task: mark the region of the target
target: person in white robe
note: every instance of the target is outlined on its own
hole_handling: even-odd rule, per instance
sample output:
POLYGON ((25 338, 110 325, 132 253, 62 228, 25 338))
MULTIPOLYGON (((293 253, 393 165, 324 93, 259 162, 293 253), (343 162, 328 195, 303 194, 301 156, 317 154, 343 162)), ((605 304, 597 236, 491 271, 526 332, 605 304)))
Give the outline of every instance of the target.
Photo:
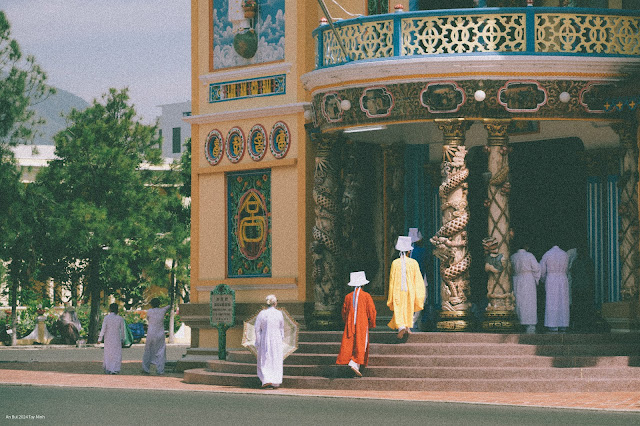
POLYGON ((569 300, 570 302, 568 279, 567 274, 568 270, 569 258, 568 254, 556 245, 544 254, 540 262, 541 276, 545 283, 546 296, 545 313, 545 326, 550 332, 565 331, 569 324, 570 319, 569 300))
POLYGON ((524 245, 519 250, 510 257, 512 269, 513 292, 515 297, 516 312, 521 325, 525 327, 527 333, 531 334, 536 332, 535 331, 538 320, 537 315, 537 286, 541 277, 540 267, 534 255, 528 251, 528 246, 524 245))
POLYGON ((166 313, 170 307, 169 305, 159 308, 160 302, 159 298, 155 298, 150 301, 152 308, 147 311, 146 317, 148 325, 142 364, 142 369, 145 374, 149 374, 151 364, 155 365, 157 374, 164 374, 164 370, 166 361, 166 349, 164 325, 164 318, 166 313))
POLYGON ((106 374, 118 374, 121 368, 122 354, 122 347, 125 337, 125 321, 118 313, 118 303, 114 303, 109 306, 110 313, 103 319, 101 330, 98 338, 98 342, 104 342, 104 352, 103 367, 106 374))
POLYGON ((276 309, 277 303, 277 299, 275 295, 269 295, 266 299, 268 308, 261 311, 256 318, 255 327, 255 333, 256 337, 255 344, 257 351, 257 374, 262 383, 262 388, 277 388, 282 384, 283 378, 283 364, 284 356, 283 351, 284 329, 284 318, 282 312, 276 309))

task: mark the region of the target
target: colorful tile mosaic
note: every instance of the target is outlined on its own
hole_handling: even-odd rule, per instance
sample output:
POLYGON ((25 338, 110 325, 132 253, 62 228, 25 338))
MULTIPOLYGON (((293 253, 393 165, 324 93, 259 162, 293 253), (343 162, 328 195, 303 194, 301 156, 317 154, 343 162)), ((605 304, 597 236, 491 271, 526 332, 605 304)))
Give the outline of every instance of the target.
POLYGON ((222 135, 219 131, 214 129, 207 136, 205 143, 205 156, 210 165, 217 165, 222 158, 224 150, 224 140, 222 135))
POLYGON ((248 152, 251 158, 255 161, 259 161, 264 157, 266 153, 267 143, 267 137, 265 128, 261 124, 256 124, 250 130, 247 142, 248 152))
POLYGON ((232 163, 236 163, 240 161, 244 155, 245 147, 245 141, 244 134, 241 129, 237 127, 234 127, 229 130, 227 138, 226 151, 227 157, 232 163))
POLYGON ((212 84, 209 85, 209 103, 213 103, 225 101, 266 96, 281 95, 286 93, 286 74, 252 79, 232 81, 212 84))
POLYGON ((228 211, 228 278, 253 277, 270 277, 272 264, 271 253, 271 183, 270 170, 258 170, 249 172, 231 173, 227 174, 228 211))
POLYGON ((276 159, 281 159, 286 156, 290 146, 290 133, 287 125, 283 122, 276 122, 272 128, 269 141, 272 154, 276 159))

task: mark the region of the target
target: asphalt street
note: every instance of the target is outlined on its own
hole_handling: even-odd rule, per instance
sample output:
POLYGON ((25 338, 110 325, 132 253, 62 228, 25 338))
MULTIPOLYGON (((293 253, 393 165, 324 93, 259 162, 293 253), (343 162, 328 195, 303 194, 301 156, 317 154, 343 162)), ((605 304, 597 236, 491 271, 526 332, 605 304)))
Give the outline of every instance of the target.
POLYGON ((250 424, 271 425, 381 425, 414 423, 428 425, 640 425, 640 414, 636 413, 465 404, 313 397, 270 395, 258 395, 149 390, 125 390, 92 388, 84 389, 59 387, 10 386, 0 385, 0 424, 94 425, 199 424, 222 425, 246 425, 250 424))

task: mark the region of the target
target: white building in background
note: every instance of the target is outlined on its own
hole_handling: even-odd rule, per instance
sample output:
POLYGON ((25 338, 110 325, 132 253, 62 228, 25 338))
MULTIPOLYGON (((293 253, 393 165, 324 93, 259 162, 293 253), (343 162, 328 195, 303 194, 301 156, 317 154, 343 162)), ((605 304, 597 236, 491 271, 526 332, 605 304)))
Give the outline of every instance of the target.
POLYGON ((190 124, 186 123, 183 119, 191 115, 191 101, 160 105, 162 112, 159 118, 159 122, 160 134, 163 140, 162 145, 162 156, 166 158, 179 158, 184 150, 184 141, 191 136, 191 131, 190 124))

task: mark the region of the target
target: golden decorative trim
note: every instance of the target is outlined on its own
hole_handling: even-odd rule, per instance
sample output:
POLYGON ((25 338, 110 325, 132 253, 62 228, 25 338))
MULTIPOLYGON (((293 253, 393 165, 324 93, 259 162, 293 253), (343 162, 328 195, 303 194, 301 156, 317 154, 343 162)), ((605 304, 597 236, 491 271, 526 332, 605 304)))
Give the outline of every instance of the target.
POLYGON ((287 167, 294 166, 298 163, 296 158, 289 159, 278 160, 270 161, 250 162, 220 166, 201 167, 196 172, 197 175, 202 175, 249 170, 270 169, 278 167, 287 167))

